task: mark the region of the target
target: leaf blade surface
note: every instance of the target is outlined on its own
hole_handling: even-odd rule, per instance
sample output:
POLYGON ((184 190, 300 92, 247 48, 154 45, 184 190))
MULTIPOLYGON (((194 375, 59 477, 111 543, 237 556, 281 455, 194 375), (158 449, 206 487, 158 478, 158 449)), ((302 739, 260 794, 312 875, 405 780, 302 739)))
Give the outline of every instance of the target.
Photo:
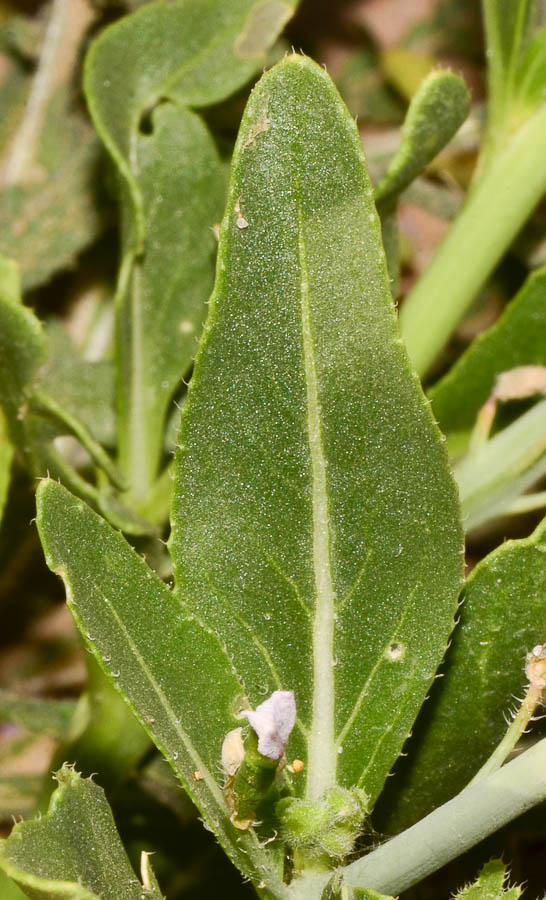
POLYGON ((15 826, 11 836, 0 847, 0 863, 8 875, 24 888, 29 890, 34 900, 54 900, 59 897, 74 900, 142 900, 143 895, 152 900, 162 900, 158 891, 144 891, 131 867, 116 829, 112 813, 102 790, 90 780, 83 779, 72 769, 66 767, 56 774, 60 785, 55 792, 47 815, 40 819, 26 821, 15 826))
POLYGON ((442 446, 397 333, 371 189, 356 130, 328 77, 311 61, 293 55, 265 75, 251 96, 235 151, 231 187, 222 232, 216 287, 184 414, 177 458, 171 548, 179 591, 232 650, 254 706, 274 688, 295 689, 299 718, 288 752, 307 760, 309 796, 318 796, 337 776, 344 785, 359 782, 376 797, 425 696, 451 629, 460 572, 460 530, 455 495, 442 446), (400 701, 397 722, 392 723, 392 692, 400 701), (422 615, 432 630, 423 637, 422 615))
POLYGON ((414 730, 414 737, 408 746, 408 754, 388 791, 384 827, 389 830, 407 827, 462 790, 496 747, 507 728, 505 717, 513 703, 513 697, 519 697, 526 680, 524 669, 526 653, 546 639, 546 612, 544 600, 546 589, 546 521, 543 521, 529 538, 507 541, 479 563, 469 577, 463 591, 460 623, 454 634, 441 679, 437 682, 414 730))
MULTIPOLYGON (((184 609, 181 603, 129 545, 104 520, 57 483, 44 480, 37 491, 37 523, 49 567, 63 578, 67 591, 68 604, 87 645, 115 685, 128 700, 137 717, 171 765, 176 774, 238 868, 256 881, 266 878, 273 890, 276 883, 270 861, 253 833, 237 831, 231 823, 222 793, 221 748, 226 733, 239 724, 234 715, 245 693, 226 652, 215 637, 184 609)), ((282 897, 282 883, 276 896, 282 897)))
POLYGON ((140 193, 135 178, 134 156, 140 118, 162 98, 170 98, 188 106, 202 106, 218 102, 243 85, 265 62, 265 53, 294 10, 296 0, 230 0, 229 4, 214 0, 178 0, 172 4, 159 0, 146 6, 105 30, 94 43, 86 59, 84 84, 90 111, 98 131, 127 183, 137 212, 137 232, 142 239, 144 231, 140 193))

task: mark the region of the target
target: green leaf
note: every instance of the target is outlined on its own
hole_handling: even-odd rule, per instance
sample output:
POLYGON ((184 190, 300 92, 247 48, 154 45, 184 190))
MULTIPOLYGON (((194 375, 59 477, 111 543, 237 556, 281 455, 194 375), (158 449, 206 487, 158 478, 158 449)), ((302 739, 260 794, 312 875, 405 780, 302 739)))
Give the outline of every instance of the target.
POLYGON ((461 538, 456 497, 441 441, 397 333, 372 192, 355 126, 326 72, 307 59, 292 55, 265 74, 251 95, 236 146, 228 205, 222 226, 217 281, 182 420, 176 469, 171 548, 178 591, 228 646, 254 706, 276 688, 294 689, 299 716, 288 751, 306 762, 308 799, 315 800, 337 780, 348 787, 358 783, 376 797, 428 690, 451 630, 461 571, 461 538))
POLYGON ((474 424, 478 411, 488 398, 500 373, 522 365, 546 365, 546 268, 541 268, 530 275, 521 289, 495 324, 477 337, 451 369, 432 390, 430 394, 434 412, 444 432, 469 430, 474 424))
POLYGON ((129 863, 117 831, 110 808, 101 789, 90 780, 82 779, 72 768, 64 767, 57 774, 59 785, 53 796, 47 815, 40 819, 26 821, 15 826, 9 838, 0 844, 0 867, 36 900, 123 900, 163 900, 157 890, 147 890, 142 887, 129 863))
POLYGON ((72 701, 54 700, 19 696, 0 689, 0 721, 6 721, 15 723, 31 732, 44 734, 60 740, 65 737, 70 727, 77 705, 72 701))
POLYGON ((470 94, 463 79, 446 70, 438 70, 430 73, 421 83, 411 101, 403 126, 400 147, 392 160, 386 173, 375 189, 375 195, 379 208, 388 208, 395 203, 398 196, 425 168, 452 138, 468 115, 471 104, 470 94))
POLYGON ((524 669, 526 653, 546 639, 546 624, 544 600, 546 593, 546 519, 529 538, 506 542, 478 564, 469 577, 463 592, 459 626, 455 631, 443 670, 443 677, 438 680, 414 730, 414 735, 408 746, 408 755, 389 785, 383 809, 384 819, 379 827, 392 831, 408 827, 461 790, 490 755, 506 730, 505 716, 512 706, 514 697, 519 697, 526 681, 524 669))
POLYGON ((7 418, 12 438, 20 434, 22 427, 20 418, 33 381, 46 356, 46 343, 40 323, 31 310, 23 306, 20 301, 20 294, 14 291, 15 285, 12 269, 7 283, 3 278, 0 282, 0 400, 7 418))
POLYGON ((74 419, 79 419, 98 442, 111 447, 115 445, 116 434, 114 368, 111 360, 102 360, 92 361, 82 358, 77 347, 58 319, 50 319, 43 324, 48 344, 49 352, 47 363, 40 373, 41 377, 40 388, 47 394, 74 419))
POLYGON ((503 900, 516 900, 521 894, 521 887, 515 887, 505 890, 506 875, 506 867, 502 860, 492 860, 483 866, 476 882, 456 894, 455 900, 503 900))
MULTIPOLYGON (((229 657, 216 638, 189 613, 125 540, 97 515, 54 481, 43 481, 37 491, 37 523, 49 567, 64 579, 69 607, 92 653, 127 699, 143 726, 173 767, 180 780, 238 868, 258 882, 264 878, 274 887, 278 877, 270 871, 271 855, 260 849, 255 834, 238 832, 231 823, 222 793, 221 748, 226 733, 238 725, 234 715, 245 692, 233 670, 229 657)), ((281 881, 276 896, 284 896, 281 881)))
MULTIPOLYGON (((205 303, 213 287, 216 244, 213 227, 221 218, 225 190, 222 164, 211 135, 199 116, 174 103, 163 103, 151 114, 151 134, 138 134, 134 139, 134 158, 146 222, 147 236, 144 254, 136 261, 126 289, 119 299, 117 337, 120 432, 119 450, 122 470, 129 475, 134 496, 145 497, 157 473, 163 449, 164 422, 169 402, 183 375, 191 366, 206 309, 205 303)), ((125 204, 126 229, 131 233, 134 223, 132 208, 125 204)))
POLYGON ((95 40, 86 58, 84 84, 90 111, 98 132, 127 183, 136 214, 136 240, 138 245, 145 235, 143 198, 137 182, 134 153, 141 117, 152 109, 159 100, 171 99, 187 106, 206 106, 224 99, 240 87, 263 66, 266 54, 297 5, 297 0, 210 0, 157 0, 109 27, 95 40))
POLYGON ((59 142, 59 159, 52 164, 49 160, 41 164, 41 179, 37 182, 10 186, 0 194, 0 252, 17 259, 21 263, 25 291, 47 282, 56 272, 75 265, 77 255, 95 239, 104 228, 104 216, 95 198, 95 177, 101 151, 100 144, 84 119, 71 124, 64 111, 52 118, 49 126, 59 142))

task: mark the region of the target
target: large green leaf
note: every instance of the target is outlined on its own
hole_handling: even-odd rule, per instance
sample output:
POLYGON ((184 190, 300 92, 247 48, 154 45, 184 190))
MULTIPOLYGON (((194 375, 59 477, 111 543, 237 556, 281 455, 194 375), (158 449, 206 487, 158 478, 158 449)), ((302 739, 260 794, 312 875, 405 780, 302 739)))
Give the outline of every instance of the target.
POLYGON ((98 131, 128 185, 137 215, 136 237, 139 242, 145 234, 142 194, 138 185, 135 154, 141 117, 150 111, 159 100, 170 98, 188 106, 204 106, 220 101, 242 86, 264 63, 266 53, 297 5, 297 0, 186 0, 157 0, 106 29, 93 44, 86 59, 84 82, 89 108, 98 131))
POLYGON ((48 814, 40 819, 26 821, 15 826, 10 837, 0 843, 0 867, 35 900, 144 900, 161 900, 161 894, 156 890, 148 890, 140 884, 129 862, 116 829, 112 813, 102 790, 90 780, 82 779, 72 768, 64 767, 57 775, 59 786, 53 796, 48 814))
MULTIPOLYGON (((172 395, 192 362, 206 309, 205 303, 213 286, 216 242, 212 227, 220 220, 224 202, 224 181, 222 165, 212 137, 200 117, 177 104, 163 103, 151 114, 151 134, 137 134, 134 141, 134 157, 146 220, 147 238, 144 254, 136 261, 126 289, 119 298, 117 340, 121 467, 129 473, 134 495, 145 496, 157 472, 162 452, 165 414, 172 395)), ((125 205, 126 229, 132 234, 133 218, 132 207, 125 205)))
POLYGON ((254 705, 275 688, 294 689, 299 715, 289 750, 306 761, 308 797, 316 798, 337 779, 344 785, 359 783, 376 797, 423 701, 452 628, 461 571, 461 535, 456 497, 443 446, 397 333, 372 192, 356 128, 326 72, 307 59, 292 55, 265 75, 250 97, 235 151, 228 205, 222 226, 217 281, 184 412, 177 457, 171 545, 178 591, 229 647, 254 705))
POLYGON ((432 390, 431 396, 434 412, 445 432, 469 429, 473 426, 478 411, 488 398, 500 373, 522 365, 546 364, 546 268, 541 268, 530 275, 522 288, 495 324, 476 338, 452 368, 432 390))
MULTIPOLYGON (((238 832, 231 823, 222 793, 221 748, 226 733, 239 724, 234 716, 245 692, 234 672, 230 658, 215 636, 188 612, 134 550, 107 523, 57 483, 44 480, 37 490, 38 526, 49 567, 63 578, 67 590, 68 604, 86 642, 100 664, 128 700, 141 723, 170 762, 184 786, 240 870, 259 882, 265 877, 274 888, 277 876, 269 870, 271 863, 253 833, 238 832)), ((278 896, 284 896, 281 881, 278 896)))
POLYGON ((453 796, 465 786, 489 756, 507 729, 505 716, 513 705, 513 697, 519 697, 526 680, 524 670, 526 653, 546 639, 546 519, 529 538, 506 542, 483 560, 472 572, 462 594, 461 618, 443 669, 443 677, 438 680, 414 730, 414 736, 408 746, 409 754, 389 784, 384 809, 385 820, 378 826, 390 831, 407 827, 453 796))

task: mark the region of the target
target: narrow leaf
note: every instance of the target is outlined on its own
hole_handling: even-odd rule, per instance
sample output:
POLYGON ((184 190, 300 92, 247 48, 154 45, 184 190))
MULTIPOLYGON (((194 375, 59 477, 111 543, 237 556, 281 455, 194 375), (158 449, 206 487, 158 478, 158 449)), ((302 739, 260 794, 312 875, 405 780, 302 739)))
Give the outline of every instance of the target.
POLYGON ((15 826, 9 838, 0 844, 0 865, 8 875, 24 889, 28 889, 35 900, 134 900, 163 900, 157 890, 147 890, 142 887, 131 867, 116 829, 112 814, 102 790, 90 780, 82 779, 72 768, 64 767, 57 775, 59 786, 53 795, 48 814, 40 819, 26 821, 15 826))
POLYGON ((98 131, 128 185, 137 215, 137 242, 144 237, 143 201, 136 179, 134 154, 140 120, 161 99, 170 98, 188 106, 203 106, 218 102, 231 94, 263 66, 266 52, 292 14, 297 0, 199 0, 156 0, 106 29, 93 44, 86 59, 84 82, 89 108, 98 131))
POLYGON ((513 697, 521 697, 526 678, 524 670, 526 653, 546 640, 546 519, 529 538, 506 542, 483 560, 472 572, 463 591, 460 618, 443 670, 443 677, 438 680, 416 726, 408 748, 409 754, 389 784, 380 827, 392 832, 407 827, 453 796, 466 785, 492 752, 506 730, 505 716, 514 704, 513 697))
POLYGON ((546 268, 541 268, 530 275, 521 289, 495 324, 477 337, 453 367, 432 390, 431 397, 434 411, 444 432, 467 430, 473 426, 478 411, 488 398, 500 373, 522 365, 546 365, 546 268))
POLYGON ((182 605, 125 540, 97 515, 54 481, 43 481, 37 492, 38 526, 49 567, 64 579, 69 607, 91 651, 119 689, 126 696, 139 720, 174 768, 180 780, 238 868, 258 882, 265 878, 276 884, 265 852, 259 848, 255 834, 237 832, 232 824, 222 795, 221 748, 226 733, 238 725, 234 715, 245 693, 221 644, 182 605), (265 867, 261 875, 257 867, 265 867))
POLYGON ((449 71, 438 70, 430 73, 421 83, 410 104, 402 129, 401 145, 391 162, 385 175, 375 189, 376 202, 383 208, 395 203, 398 196, 425 168, 452 138, 468 115, 471 104, 470 94, 463 79, 449 71))
POLYGON ((217 281, 184 412, 176 470, 171 548, 179 592, 230 648, 254 706, 275 689, 294 690, 299 717, 287 750, 306 762, 307 795, 313 800, 334 783, 362 786, 376 797, 426 694, 451 630, 461 570, 461 538, 456 497, 441 441, 397 333, 372 192, 355 126, 326 72, 307 59, 292 55, 264 75, 249 100, 235 151, 229 199, 221 233, 217 281))

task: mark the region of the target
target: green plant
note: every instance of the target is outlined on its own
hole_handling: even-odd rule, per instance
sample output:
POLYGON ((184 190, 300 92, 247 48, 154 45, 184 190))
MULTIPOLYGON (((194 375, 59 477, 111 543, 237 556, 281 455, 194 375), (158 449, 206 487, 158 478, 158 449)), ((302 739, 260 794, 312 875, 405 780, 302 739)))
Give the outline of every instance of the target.
MULTIPOLYGON (((546 503, 544 492, 525 493, 546 472, 545 401, 536 402, 491 435, 497 405, 545 393, 545 270, 534 272, 496 324, 478 338, 425 397, 415 370, 425 370, 546 186, 541 158, 546 134, 545 34, 533 3, 514 2, 514 21, 502 18, 500 3, 486 0, 491 105, 480 164, 466 204, 437 256, 402 308, 400 338, 393 301, 400 263, 395 211, 401 195, 454 136, 471 108, 463 79, 445 70, 429 73, 411 101, 398 150, 374 190, 354 122, 326 71, 303 55, 285 54, 257 80, 248 100, 233 153, 226 200, 224 161, 199 109, 219 103, 255 75, 295 5, 277 0, 158 0, 119 20, 96 37, 86 56, 84 85, 91 117, 115 167, 122 225, 121 259, 115 293, 113 359, 88 361, 51 322, 46 327, 22 301, 16 264, 3 257, 0 275, 0 393, 5 441, 0 447, 0 501, 4 498, 14 451, 38 477, 37 525, 47 564, 65 583, 67 602, 90 655, 88 693, 78 704, 33 704, 5 694, 3 716, 59 737, 57 787, 45 814, 18 824, 0 848, 0 862, 15 898, 18 884, 29 897, 117 900, 163 897, 146 851, 136 880, 102 788, 63 761, 97 775, 108 792, 140 764, 154 742, 232 862, 262 897, 280 900, 389 900, 546 798, 546 738, 504 763, 534 714, 546 683, 546 526, 496 548, 463 580, 464 531, 546 503), (508 732, 501 714, 527 681, 526 694, 508 732), (214 287, 194 358, 214 271, 214 226, 223 206, 214 287), (391 839, 375 848, 371 825, 376 807, 391 839), (387 790, 385 780, 407 745, 402 782, 387 790), (496 198, 507 174, 515 194, 501 216, 496 198), (168 555, 158 541, 170 513, 168 555), (455 478, 437 418, 450 439, 455 478), (447 294, 439 313, 438 283, 447 294), (191 371, 188 391, 178 388, 191 371)), ((518 898, 521 888, 506 886, 506 866, 493 860, 458 898, 518 898)), ((43 788, 37 804, 45 813, 50 793, 43 788)))

